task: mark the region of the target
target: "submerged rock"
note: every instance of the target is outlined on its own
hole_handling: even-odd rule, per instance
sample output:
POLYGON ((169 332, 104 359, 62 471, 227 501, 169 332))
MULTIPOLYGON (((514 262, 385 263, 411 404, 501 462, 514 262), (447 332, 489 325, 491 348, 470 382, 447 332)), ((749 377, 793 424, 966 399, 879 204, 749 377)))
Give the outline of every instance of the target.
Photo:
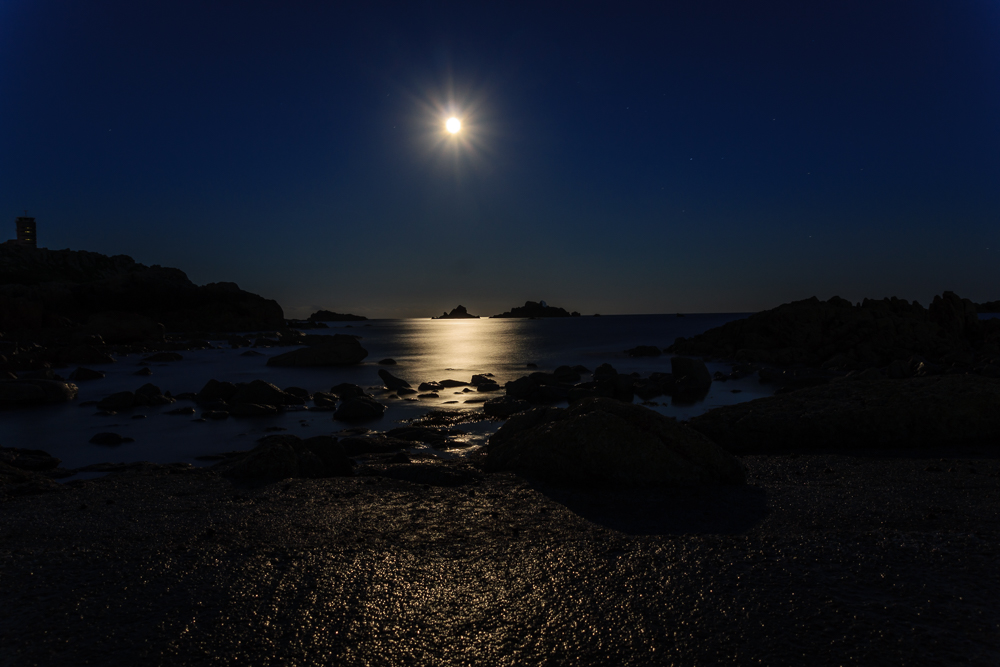
POLYGON ((513 416, 489 439, 486 470, 512 470, 537 477, 546 482, 586 487, 601 486, 669 486, 716 483, 741 484, 745 483, 745 473, 740 463, 730 454, 697 431, 644 407, 604 398, 585 399, 567 409, 539 408, 513 416))

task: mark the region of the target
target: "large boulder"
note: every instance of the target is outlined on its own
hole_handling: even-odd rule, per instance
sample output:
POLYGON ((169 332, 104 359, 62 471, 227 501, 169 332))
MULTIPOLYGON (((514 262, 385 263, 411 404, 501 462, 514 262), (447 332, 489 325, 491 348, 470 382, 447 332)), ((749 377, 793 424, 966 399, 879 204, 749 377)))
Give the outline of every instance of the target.
POLYGON ((233 397, 238 390, 238 386, 230 382, 220 381, 211 378, 198 393, 195 400, 200 404, 208 403, 221 400, 227 401, 233 397))
POLYGON ((695 400, 705 395, 711 387, 712 377, 704 362, 700 359, 674 356, 671 360, 673 387, 673 396, 679 400, 695 400))
POLYGON ((690 425, 727 449, 738 452, 883 448, 908 448, 966 443, 994 443, 1000 440, 1000 381, 972 375, 948 375, 894 380, 876 377, 847 378, 826 384, 734 405, 716 408, 691 420, 690 425))
POLYGON ((326 339, 321 344, 311 345, 271 357, 267 362, 267 366, 285 366, 298 367, 351 365, 359 363, 367 356, 368 352, 363 348, 355 337, 342 335, 316 337, 326 339))
POLYGON ((643 407, 605 398, 584 399, 567 409, 539 408, 513 416, 490 438, 486 466, 488 470, 513 470, 536 477, 546 482, 576 486, 669 486, 716 483, 741 484, 745 482, 745 473, 740 463, 730 454, 699 433, 669 418, 643 407))

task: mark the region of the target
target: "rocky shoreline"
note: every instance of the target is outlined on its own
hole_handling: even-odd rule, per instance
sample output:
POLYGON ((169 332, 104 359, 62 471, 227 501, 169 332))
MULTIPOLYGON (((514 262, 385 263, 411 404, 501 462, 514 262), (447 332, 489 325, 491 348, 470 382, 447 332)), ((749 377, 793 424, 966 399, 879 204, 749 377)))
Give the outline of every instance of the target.
MULTIPOLYGON (((0 447, 0 608, 19 612, 0 615, 0 651, 14 665, 80 663, 114 658, 124 663, 455 664, 658 664, 728 662, 855 664, 923 662, 994 664, 1000 659, 1000 617, 994 573, 1000 521, 1000 326, 975 319, 976 305, 947 292, 928 309, 897 300, 852 305, 842 300, 797 302, 674 343, 666 352, 727 358, 733 370, 712 375, 699 357, 673 356, 669 373, 621 374, 609 364, 531 372, 501 385, 487 372, 466 380, 408 380, 380 368, 378 396, 347 382, 316 392, 257 381, 234 383, 211 380, 197 393, 172 396, 152 384, 107 396, 94 407, 107 411, 189 400, 201 410, 201 419, 251 418, 291 410, 329 411, 347 426, 379 418, 387 408, 380 400, 415 400, 461 386, 484 411, 436 412, 380 433, 361 426, 310 439, 277 432, 259 439, 254 449, 215 456, 211 469, 182 464, 101 464, 80 470, 107 476, 60 483, 59 461, 39 451, 0 447), (712 385, 752 375, 781 387, 775 396, 718 408, 682 424, 632 403, 667 396, 678 402, 699 400, 712 385), (507 420, 482 449, 458 458, 440 455, 461 441, 463 422, 507 420)), ((213 343, 182 335, 113 344, 91 334, 87 339, 3 346, 0 366, 17 379, 0 380, 0 403, 74 399, 77 386, 52 371, 73 363, 114 363, 111 353, 143 351, 162 364, 181 358, 177 351, 213 343)), ((369 354, 352 335, 319 336, 284 328, 266 334, 222 336, 229 347, 293 347, 268 359, 269 366, 354 365, 369 354)), ((643 344, 625 351, 629 357, 659 356, 660 348, 643 344)), ((73 382, 99 378, 100 371, 79 367, 73 382)))

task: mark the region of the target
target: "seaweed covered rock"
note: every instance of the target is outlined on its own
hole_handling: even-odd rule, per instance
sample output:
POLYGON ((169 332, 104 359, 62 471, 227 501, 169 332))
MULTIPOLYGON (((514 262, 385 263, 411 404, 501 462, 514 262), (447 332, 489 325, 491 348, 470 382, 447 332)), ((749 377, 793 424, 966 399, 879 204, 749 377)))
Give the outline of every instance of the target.
POLYGON ((487 470, 513 470, 536 477, 546 482, 576 486, 621 486, 638 487, 687 485, 716 483, 741 484, 745 483, 745 473, 740 463, 730 454, 701 434, 674 420, 643 407, 606 398, 589 398, 566 409, 539 408, 512 416, 490 439, 486 464, 487 470))

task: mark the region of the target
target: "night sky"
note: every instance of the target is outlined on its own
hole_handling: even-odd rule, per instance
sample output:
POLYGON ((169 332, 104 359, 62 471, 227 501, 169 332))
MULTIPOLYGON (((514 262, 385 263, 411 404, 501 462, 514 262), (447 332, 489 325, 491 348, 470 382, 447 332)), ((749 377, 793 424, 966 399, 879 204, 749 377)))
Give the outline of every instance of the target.
POLYGON ((228 281, 278 301, 292 317, 323 308, 378 317, 431 316, 461 303, 477 314, 492 315, 531 298, 588 314, 755 311, 799 298, 898 296, 927 302, 946 288, 976 300, 1000 299, 1000 3, 991 0, 759 2, 581 3, 558 4, 107 1, 0 0, 0 239, 14 236, 14 218, 26 209, 38 220, 40 246, 130 255, 140 262, 181 268, 197 283, 228 281), (462 133, 447 137, 443 124, 452 114, 464 121, 462 133))

